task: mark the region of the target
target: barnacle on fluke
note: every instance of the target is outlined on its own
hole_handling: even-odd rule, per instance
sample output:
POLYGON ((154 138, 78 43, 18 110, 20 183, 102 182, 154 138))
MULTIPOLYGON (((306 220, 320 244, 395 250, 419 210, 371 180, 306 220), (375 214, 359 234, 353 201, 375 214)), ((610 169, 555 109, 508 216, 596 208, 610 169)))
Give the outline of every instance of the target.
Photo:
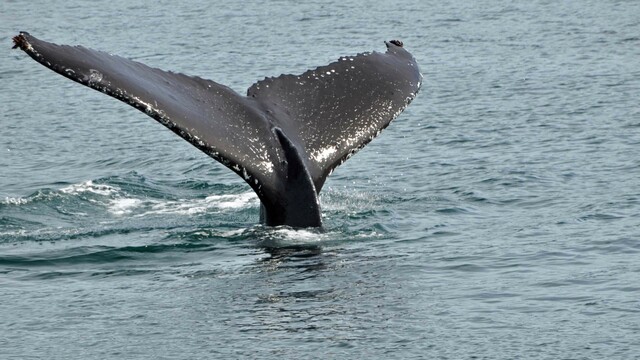
POLYGON ((22 33, 18 35, 13 37, 13 41, 14 45, 13 45, 12 49, 20 48, 23 50, 25 50, 28 43, 27 42, 23 34, 22 33))

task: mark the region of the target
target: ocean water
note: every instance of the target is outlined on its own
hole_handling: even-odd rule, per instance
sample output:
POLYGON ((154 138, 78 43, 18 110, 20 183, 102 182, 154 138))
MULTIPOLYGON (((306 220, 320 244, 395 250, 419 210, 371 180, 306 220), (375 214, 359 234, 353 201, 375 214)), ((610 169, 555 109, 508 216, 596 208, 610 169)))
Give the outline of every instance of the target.
POLYGON ((400 3, 341 1, 302 3, 292 1, 188 2, 160 1, 153 5, 132 1, 0 1, 0 319, 0 359, 97 359, 292 358, 505 359, 640 359, 640 1, 407 1, 400 3), (262 77, 299 72, 363 51, 384 51, 383 40, 401 39, 420 63, 425 82, 419 96, 392 125, 330 177, 321 195, 324 231, 264 227, 258 224, 259 202, 245 183, 234 174, 135 109, 57 75, 11 47, 11 37, 25 30, 44 40, 102 49, 158 67, 213 79, 241 92, 262 77))

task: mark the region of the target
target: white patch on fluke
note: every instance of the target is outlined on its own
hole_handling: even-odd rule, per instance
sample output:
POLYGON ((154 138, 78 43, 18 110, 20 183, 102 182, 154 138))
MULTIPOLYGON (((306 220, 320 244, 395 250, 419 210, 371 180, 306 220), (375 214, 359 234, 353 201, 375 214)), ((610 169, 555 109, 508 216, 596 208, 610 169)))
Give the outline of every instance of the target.
POLYGON ((257 164, 257 168, 264 174, 269 174, 273 173, 274 169, 273 164, 269 161, 261 161, 261 162, 257 164))
MULTIPOLYGON (((158 109, 149 103, 142 101, 139 97, 135 96, 131 98, 133 101, 141 106, 143 106, 145 111, 148 115, 152 116, 157 113, 157 114, 162 115, 161 110, 158 109)), ((164 125, 169 126, 167 125, 168 121, 168 118, 164 125)), ((171 129, 174 126, 170 126, 171 129)))
POLYGON ((310 156, 318 163, 322 163, 328 159, 337 152, 337 148, 333 146, 329 146, 325 148, 316 151, 310 156))
POLYGON ((103 78, 103 74, 97 70, 93 69, 89 69, 90 73, 89 78, 88 80, 90 84, 98 83, 101 82, 103 78))

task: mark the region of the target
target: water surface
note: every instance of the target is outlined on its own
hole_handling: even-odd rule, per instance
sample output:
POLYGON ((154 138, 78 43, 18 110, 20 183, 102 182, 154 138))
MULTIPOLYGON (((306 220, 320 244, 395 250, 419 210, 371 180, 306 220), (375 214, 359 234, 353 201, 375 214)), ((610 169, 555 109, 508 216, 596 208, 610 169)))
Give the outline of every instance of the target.
POLYGON ((198 1, 178 6, 166 0, 151 6, 116 0, 104 4, 75 0, 59 4, 43 1, 0 3, 1 42, 0 86, 0 348, 5 358, 302 358, 470 358, 629 359, 637 356, 640 325, 640 229, 640 108, 637 101, 640 88, 640 3, 632 1, 530 2, 444 2, 410 1, 391 6, 381 2, 343 1, 302 4, 286 1, 253 1, 233 3, 198 1), (226 84, 242 94, 256 80, 285 73, 298 73, 348 55, 371 50, 384 51, 383 41, 400 38, 417 59, 425 78, 421 94, 385 132, 331 175, 321 195, 325 230, 296 230, 258 226, 259 202, 242 180, 137 110, 54 74, 18 51, 9 51, 12 36, 21 30, 57 43, 79 44, 115 53, 161 68, 198 75, 226 84))

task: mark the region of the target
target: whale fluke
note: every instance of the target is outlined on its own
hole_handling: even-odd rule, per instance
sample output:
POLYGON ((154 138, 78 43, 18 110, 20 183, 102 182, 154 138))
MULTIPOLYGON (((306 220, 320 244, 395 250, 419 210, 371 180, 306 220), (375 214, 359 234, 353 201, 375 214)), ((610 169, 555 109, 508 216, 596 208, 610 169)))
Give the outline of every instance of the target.
POLYGON ((257 194, 261 201, 261 218, 266 225, 288 225, 294 227, 319 227, 322 223, 318 196, 328 175, 338 166, 375 137, 397 117, 415 97, 421 86, 422 76, 415 60, 398 39, 386 43, 386 53, 374 52, 342 57, 337 61, 299 75, 284 75, 264 79, 252 85, 244 96, 221 84, 198 77, 161 70, 118 56, 80 46, 59 45, 40 40, 25 32, 13 37, 14 48, 19 48, 39 63, 68 78, 118 99, 144 112, 243 178, 257 194))

